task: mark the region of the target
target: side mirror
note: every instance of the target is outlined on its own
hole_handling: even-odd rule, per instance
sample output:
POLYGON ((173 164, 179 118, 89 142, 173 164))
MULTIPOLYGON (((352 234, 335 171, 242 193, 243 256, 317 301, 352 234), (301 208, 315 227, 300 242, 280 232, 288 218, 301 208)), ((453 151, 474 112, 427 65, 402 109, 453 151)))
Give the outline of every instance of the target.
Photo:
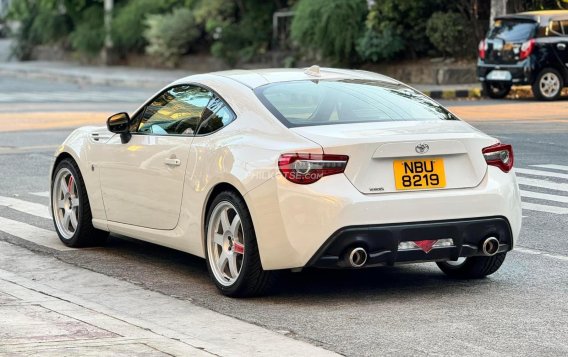
POLYGON ((127 112, 121 112, 110 116, 107 120, 107 127, 109 131, 115 133, 120 134, 122 143, 124 144, 128 142, 131 138, 130 129, 130 124, 131 120, 127 112))

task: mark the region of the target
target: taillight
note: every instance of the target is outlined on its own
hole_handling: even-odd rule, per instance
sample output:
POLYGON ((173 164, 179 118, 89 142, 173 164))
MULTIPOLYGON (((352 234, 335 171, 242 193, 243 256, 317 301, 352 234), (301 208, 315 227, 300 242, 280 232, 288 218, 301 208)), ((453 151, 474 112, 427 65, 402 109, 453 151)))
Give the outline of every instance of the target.
POLYGON ((486 42, 485 40, 481 40, 478 46, 478 50, 479 58, 483 60, 484 58, 485 60, 486 48, 486 42))
POLYGON ((529 39, 531 40, 525 42, 521 45, 520 52, 519 56, 521 60, 524 59, 528 58, 531 54, 535 46, 535 39, 529 39))
POLYGON ((482 152, 488 165, 496 166, 504 172, 508 172, 512 169, 514 161, 513 149, 511 145, 499 143, 482 149, 482 152))
POLYGON ((344 155, 319 154, 301 153, 296 153, 294 154, 282 154, 278 160, 278 164, 280 171, 287 180, 299 184, 311 184, 326 176, 343 173, 348 161, 348 156, 344 155))

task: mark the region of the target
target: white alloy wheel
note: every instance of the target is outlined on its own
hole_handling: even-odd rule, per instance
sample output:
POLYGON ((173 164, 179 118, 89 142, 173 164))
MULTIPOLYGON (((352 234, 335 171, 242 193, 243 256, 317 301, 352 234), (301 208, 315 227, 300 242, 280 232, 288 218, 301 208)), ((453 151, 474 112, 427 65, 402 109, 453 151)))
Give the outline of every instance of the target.
POLYGON ((79 209, 80 201, 78 196, 77 183, 75 178, 69 169, 62 167, 57 173, 53 181, 52 194, 52 203, 54 219, 58 230, 61 236, 65 239, 71 239, 77 231, 79 223, 79 209))
POLYGON ((207 235, 207 246, 210 266, 216 280, 223 286, 232 286, 238 278, 243 265, 245 250, 245 239, 241 219, 235 206, 231 203, 227 201, 222 201, 215 206, 210 217, 207 235))
POLYGON ((551 72, 547 72, 540 78, 539 85, 540 91, 543 96, 547 98, 553 98, 558 95, 558 94, 561 89, 561 85, 559 77, 555 73, 551 72))

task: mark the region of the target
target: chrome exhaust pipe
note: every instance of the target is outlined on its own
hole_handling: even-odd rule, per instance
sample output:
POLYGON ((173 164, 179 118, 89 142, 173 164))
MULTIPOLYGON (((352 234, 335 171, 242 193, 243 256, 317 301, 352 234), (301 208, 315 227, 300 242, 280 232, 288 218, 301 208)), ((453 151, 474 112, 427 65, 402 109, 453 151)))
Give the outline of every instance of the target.
POLYGON ((481 247, 482 253, 486 256, 492 256, 496 254, 499 248, 499 241, 497 238, 493 237, 489 237, 482 241, 481 247))
POLYGON ((348 264, 352 267, 357 268, 361 267, 366 263, 367 259, 367 253, 365 249, 361 247, 357 247, 350 250, 347 256, 348 264))

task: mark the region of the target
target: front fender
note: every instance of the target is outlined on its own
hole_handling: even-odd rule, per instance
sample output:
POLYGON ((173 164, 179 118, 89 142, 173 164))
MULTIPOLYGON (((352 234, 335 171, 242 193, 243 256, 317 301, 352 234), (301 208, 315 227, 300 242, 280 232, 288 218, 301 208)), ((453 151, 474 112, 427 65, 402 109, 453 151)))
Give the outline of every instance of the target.
POLYGON ((94 146, 102 144, 91 140, 91 134, 100 128, 94 127, 84 127, 74 130, 58 148, 54 154, 55 158, 51 166, 49 179, 50 181, 50 197, 52 190, 52 181, 56 165, 64 158, 72 158, 76 163, 82 176, 89 200, 92 215, 94 219, 98 219, 106 221, 106 216, 100 188, 99 174, 97 169, 89 160, 91 151, 96 149, 94 146))

